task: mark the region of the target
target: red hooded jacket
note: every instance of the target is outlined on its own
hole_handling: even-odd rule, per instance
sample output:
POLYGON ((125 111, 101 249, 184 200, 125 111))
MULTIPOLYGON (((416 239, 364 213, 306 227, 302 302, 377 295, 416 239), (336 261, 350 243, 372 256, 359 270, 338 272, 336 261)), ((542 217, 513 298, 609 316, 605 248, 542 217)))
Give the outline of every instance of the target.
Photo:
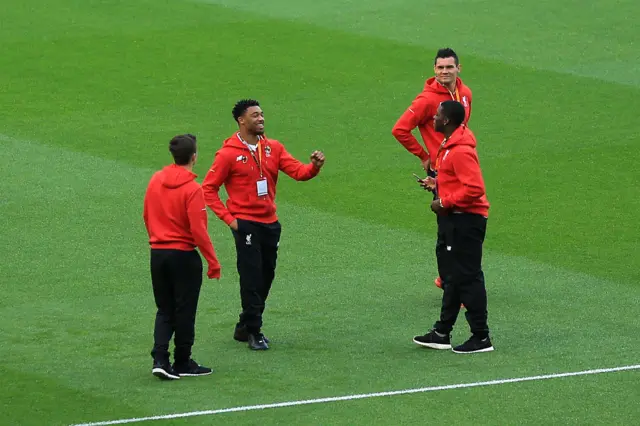
POLYGON ((486 196, 485 187, 476 149, 476 139, 472 132, 462 124, 449 138, 437 152, 437 159, 435 164, 437 192, 444 208, 457 212, 474 213, 488 217, 489 203, 486 196))
POLYGON ((456 83, 457 95, 451 93, 433 77, 425 82, 424 90, 414 100, 411 105, 398 120, 392 130, 393 135, 408 151, 417 156, 423 161, 431 159, 432 167, 436 160, 437 151, 442 140, 442 135, 433 129, 433 118, 441 102, 449 100, 457 100, 465 106, 466 115, 464 123, 466 126, 471 114, 472 91, 458 78, 456 83), (412 134, 412 130, 417 127, 426 146, 427 152, 412 134))
POLYGON ((220 278, 220 266, 207 230, 207 214, 202 189, 199 184, 195 181, 196 175, 183 167, 174 164, 164 168, 153 175, 150 181, 145 195, 143 217, 149 237, 149 242, 152 249, 173 249, 187 251, 194 250, 197 245, 208 264, 208 278, 220 278))
POLYGON ((277 220, 275 199, 278 176, 280 169, 292 178, 298 181, 308 180, 316 176, 320 171, 312 163, 304 164, 293 157, 280 142, 264 137, 260 137, 259 152, 253 157, 249 149, 242 141, 238 132, 224 141, 222 148, 216 154, 213 163, 203 182, 205 202, 218 217, 228 225, 236 218, 271 224, 277 220), (261 174, 267 180, 268 194, 258 197, 257 183, 261 178, 261 174), (228 197, 225 207, 219 196, 219 189, 224 184, 228 197))

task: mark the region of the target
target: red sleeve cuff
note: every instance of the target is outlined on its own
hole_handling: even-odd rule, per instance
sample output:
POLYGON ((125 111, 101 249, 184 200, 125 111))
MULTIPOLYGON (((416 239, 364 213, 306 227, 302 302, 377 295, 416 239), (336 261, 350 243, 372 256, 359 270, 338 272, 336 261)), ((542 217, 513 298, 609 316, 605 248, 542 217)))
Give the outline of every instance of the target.
POLYGON ((222 220, 228 225, 230 225, 235 219, 235 217, 229 213, 228 212, 223 216, 222 220))

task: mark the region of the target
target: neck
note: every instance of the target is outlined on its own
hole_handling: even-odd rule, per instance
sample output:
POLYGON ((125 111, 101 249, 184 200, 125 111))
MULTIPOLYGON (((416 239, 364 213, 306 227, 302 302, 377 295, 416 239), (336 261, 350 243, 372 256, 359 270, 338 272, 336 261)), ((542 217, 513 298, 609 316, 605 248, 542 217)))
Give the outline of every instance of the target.
POLYGON ((187 163, 189 164, 181 165, 179 166, 191 172, 193 171, 193 163, 187 163))
POLYGON ((452 134, 452 133, 457 129, 452 127, 449 127, 445 128, 443 133, 445 137, 445 139, 449 139, 452 134))
POLYGON ((439 84, 440 84, 447 89, 450 93, 454 93, 457 83, 457 79, 454 79, 452 82, 448 83, 443 83, 436 77, 439 84))
POLYGON ((444 86, 452 93, 454 93, 456 89, 456 80, 454 80, 454 81, 445 85, 444 86))
POLYGON ((239 133, 242 139, 243 140, 249 144, 254 146, 257 145, 258 141, 259 140, 257 135, 247 132, 246 129, 240 129, 239 133))

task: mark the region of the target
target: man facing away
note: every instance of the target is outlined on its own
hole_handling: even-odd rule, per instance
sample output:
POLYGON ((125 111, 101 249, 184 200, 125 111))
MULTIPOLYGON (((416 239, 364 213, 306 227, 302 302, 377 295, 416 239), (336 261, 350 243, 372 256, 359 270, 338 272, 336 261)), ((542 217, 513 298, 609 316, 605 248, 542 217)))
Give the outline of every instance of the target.
POLYGON ((175 163, 155 173, 150 181, 145 195, 143 217, 151 245, 150 264, 153 291, 157 310, 155 322, 152 373, 161 379, 174 380, 184 376, 211 375, 212 369, 199 365, 190 357, 194 342, 196 312, 202 281, 203 265, 196 246, 208 262, 207 276, 211 279, 220 279, 220 266, 207 230, 207 215, 202 188, 195 180, 196 176, 192 170, 197 158, 196 138, 193 134, 177 135, 170 142, 169 148, 175 163), (174 365, 170 364, 169 343, 175 332, 174 365))

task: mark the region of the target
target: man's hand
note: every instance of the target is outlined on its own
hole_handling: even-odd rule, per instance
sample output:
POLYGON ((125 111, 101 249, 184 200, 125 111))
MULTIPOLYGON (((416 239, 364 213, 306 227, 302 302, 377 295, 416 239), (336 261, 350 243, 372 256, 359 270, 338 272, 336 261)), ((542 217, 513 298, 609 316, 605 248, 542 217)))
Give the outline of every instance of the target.
POLYGON ((434 178, 429 176, 419 181, 421 187, 426 190, 430 192, 434 192, 436 187, 436 182, 434 178))
POLYGON ((441 201, 440 199, 436 199, 432 201, 431 206, 431 210, 438 215, 444 213, 445 209, 442 205, 441 201))
POLYGON ((322 167, 325 161, 325 157, 323 153, 320 151, 314 151, 311 155, 310 159, 314 166, 319 169, 322 167))
POLYGON ((209 266, 207 273, 208 278, 211 279, 220 279, 221 273, 221 268, 218 266, 213 266, 215 267, 209 266))
POLYGON ((431 163, 431 161, 429 157, 427 160, 423 161, 422 162, 423 167, 426 172, 429 172, 431 163))
POLYGON ((236 219, 234 219, 229 225, 230 228, 234 231, 238 231, 238 223, 236 219))

